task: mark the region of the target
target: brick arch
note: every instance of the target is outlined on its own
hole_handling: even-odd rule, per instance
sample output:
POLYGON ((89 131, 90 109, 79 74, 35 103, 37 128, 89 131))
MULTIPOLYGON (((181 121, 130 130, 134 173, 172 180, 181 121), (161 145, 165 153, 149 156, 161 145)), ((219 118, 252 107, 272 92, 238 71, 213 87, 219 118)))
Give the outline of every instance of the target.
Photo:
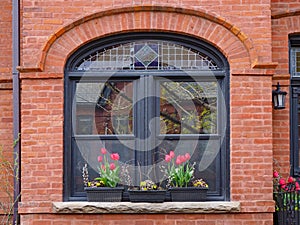
POLYGON ((200 38, 210 43, 221 51, 227 58, 230 65, 236 69, 249 69, 253 64, 257 62, 257 54, 254 49, 250 40, 240 29, 234 26, 222 18, 211 15, 205 12, 173 7, 145 6, 141 7, 132 7, 113 9, 100 12, 88 16, 74 22, 62 28, 52 35, 44 47, 41 56, 38 70, 43 71, 62 72, 67 58, 81 46, 93 40, 113 34, 135 31, 143 31, 154 32, 156 31, 178 33, 200 38))

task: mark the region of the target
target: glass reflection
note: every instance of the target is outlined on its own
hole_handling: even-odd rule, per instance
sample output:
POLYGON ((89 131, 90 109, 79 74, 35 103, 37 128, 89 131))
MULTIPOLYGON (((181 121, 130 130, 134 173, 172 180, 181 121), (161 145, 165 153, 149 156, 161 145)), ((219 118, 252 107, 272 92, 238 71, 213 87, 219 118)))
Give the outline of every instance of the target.
POLYGON ((102 135, 129 134, 132 134, 132 94, 133 96, 132 87, 132 81, 108 81, 106 82, 81 82, 76 84, 76 134, 85 135, 97 134, 102 135))
POLYGON ((160 83, 160 134, 215 134, 217 131, 217 82, 174 82, 167 81, 160 83))

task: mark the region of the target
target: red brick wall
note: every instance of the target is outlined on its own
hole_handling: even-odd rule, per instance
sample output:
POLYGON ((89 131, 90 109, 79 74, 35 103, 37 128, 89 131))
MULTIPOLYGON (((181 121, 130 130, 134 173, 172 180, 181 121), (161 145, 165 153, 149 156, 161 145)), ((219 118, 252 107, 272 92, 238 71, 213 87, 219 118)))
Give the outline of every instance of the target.
MULTIPOLYGON (((12 39, 11 41, 12 30, 11 21, 12 23, 11 13, 12 7, 11 0, 1 0, 0 25, 0 147, 3 151, 4 161, 8 160, 12 160, 12 146, 13 142, 12 117, 13 110, 12 105, 12 73, 11 75, 12 67, 12 39)), ((13 183, 9 184, 9 177, 6 176, 6 171, 2 170, 0 173, 0 200, 1 206, 7 204, 9 197, 10 192, 6 192, 4 188, 8 187, 8 190, 13 190, 13 183), (1 173, 5 173, 4 177, 1 173)), ((0 221, 2 221, 2 213, 6 214, 8 212, 0 207, 0 221)), ((2 160, 0 157, 0 161, 2 160)))
POLYGON ((21 155, 22 161, 21 169, 22 185, 22 201, 61 201, 62 197, 62 187, 63 183, 62 179, 63 173, 62 169, 63 165, 63 89, 63 83, 62 79, 22 79, 22 86, 21 98, 22 106, 22 113, 21 117, 22 125, 22 151, 21 155))
POLYGON ((51 215, 27 215, 23 216, 22 225, 89 225, 93 224, 110 225, 180 225, 201 225, 203 224, 210 225, 269 225, 273 224, 272 221, 272 214, 220 214, 221 215, 213 214, 200 214, 196 215, 192 214, 158 214, 154 215, 144 214, 127 214, 119 215, 115 214, 105 215, 57 215, 59 216, 51 215))
POLYGON ((288 1, 284 0, 271 0, 272 14, 272 16, 277 17, 281 15, 282 17, 282 14, 286 15, 290 15, 295 13, 295 12, 299 11, 300 7, 300 2, 295 0, 288 1))
POLYGON ((280 171, 286 177, 290 172, 290 143, 289 139, 290 135, 289 128, 289 121, 290 117, 289 113, 289 87, 290 83, 289 64, 289 51, 288 34, 300 33, 300 27, 299 17, 300 7, 300 3, 297 1, 285 2, 287 1, 276 1, 272 0, 272 14, 273 18, 272 23, 272 46, 273 50, 272 55, 274 62, 278 62, 278 66, 275 71, 275 75, 273 77, 273 89, 275 89, 275 85, 280 82, 282 89, 288 92, 285 110, 277 110, 273 112, 273 138, 274 160, 274 167, 280 171))
POLYGON ((270 99, 272 90, 271 80, 271 76, 248 76, 233 76, 231 87, 231 161, 231 192, 232 200, 241 201, 250 200, 265 200, 272 199, 272 175, 271 171, 272 159, 272 108, 270 99))
MULTIPOLYGON (((153 225, 184 224, 198 225, 204 222, 208 224, 272 224, 273 203, 272 198, 272 164, 273 146, 277 143, 272 139, 274 131, 279 132, 272 125, 273 116, 271 98, 274 69, 272 62, 272 42, 270 0, 228 1, 215 0, 207 1, 194 1, 186 0, 157 3, 157 1, 94 1, 41 1, 22 0, 22 20, 21 78, 21 82, 22 169, 22 201, 20 208, 22 224, 96 224, 100 220, 105 224, 143 224, 146 217, 146 224, 153 225), (207 41, 220 50, 228 59, 230 66, 230 176, 231 200, 240 201, 242 214, 163 215, 53 215, 51 209, 51 201, 62 201, 63 155, 63 73, 66 60, 76 49, 92 40, 112 34, 132 31, 163 31, 190 35, 207 41)), ((276 121, 284 120, 286 111, 282 111, 276 121)))
MULTIPOLYGON (((96 13, 108 11, 112 9, 116 9, 129 8, 137 5, 139 11, 142 9, 141 5, 167 7, 174 7, 193 10, 196 10, 198 15, 206 14, 216 18, 213 20, 222 19, 226 19, 227 23, 237 26, 251 41, 253 46, 255 46, 255 50, 258 54, 261 62, 271 62, 271 46, 270 19, 270 7, 269 0, 251 0, 242 2, 233 0, 224 2, 220 0, 205 1, 201 0, 195 1, 185 0, 168 2, 162 1, 160 2, 151 0, 143 1, 134 1, 122 0, 113 2, 111 1, 105 1, 91 0, 88 4, 84 1, 73 1, 67 4, 62 1, 54 1, 50 3, 47 1, 38 1, 24 0, 22 5, 23 11, 22 21, 23 25, 22 33, 24 37, 22 40, 23 47, 22 52, 22 64, 27 67, 33 67, 38 66, 38 59, 42 54, 41 50, 51 35, 65 26, 73 23, 74 21, 96 13)), ((115 25, 108 28, 124 27, 126 21, 131 22, 130 19, 140 20, 144 18, 139 18, 141 14, 136 13, 130 15, 122 21, 122 17, 116 16, 117 20, 103 20, 104 23, 111 23, 115 25)), ((161 17, 158 21, 157 27, 161 28, 172 21, 172 25, 175 26, 175 30, 181 30, 184 17, 179 19, 165 18, 161 17)), ((152 21, 157 16, 149 18, 144 24, 136 24, 136 28, 142 29, 147 27, 157 25, 152 21)), ((201 32, 201 29, 197 29, 201 24, 194 23, 195 29, 201 32)), ((104 27, 99 26, 94 28, 104 31, 104 27)), ((104 33, 108 33, 109 29, 104 33)))
POLYGON ((12 138, 12 84, 12 28, 11 24, 12 22, 11 11, 12 9, 11 0, 3 0, 1 3, 1 7, 3 10, 0 14, 0 145, 4 145, 4 148, 9 152, 11 152, 12 138))
POLYGON ((0 24, 0 76, 0 80, 7 79, 11 80, 12 62, 12 56, 11 58, 12 52, 12 28, 11 24, 12 20, 12 7, 11 0, 2 0, 1 3, 0 24))

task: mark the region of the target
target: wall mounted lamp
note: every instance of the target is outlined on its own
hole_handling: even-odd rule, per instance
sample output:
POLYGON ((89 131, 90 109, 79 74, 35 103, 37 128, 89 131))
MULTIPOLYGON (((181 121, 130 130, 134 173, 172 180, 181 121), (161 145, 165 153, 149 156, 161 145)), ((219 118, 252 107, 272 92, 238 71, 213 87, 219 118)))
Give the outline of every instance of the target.
POLYGON ((284 109, 285 107, 285 100, 287 92, 283 91, 281 91, 279 82, 278 81, 276 90, 273 90, 272 93, 272 99, 273 101, 274 109, 284 109))

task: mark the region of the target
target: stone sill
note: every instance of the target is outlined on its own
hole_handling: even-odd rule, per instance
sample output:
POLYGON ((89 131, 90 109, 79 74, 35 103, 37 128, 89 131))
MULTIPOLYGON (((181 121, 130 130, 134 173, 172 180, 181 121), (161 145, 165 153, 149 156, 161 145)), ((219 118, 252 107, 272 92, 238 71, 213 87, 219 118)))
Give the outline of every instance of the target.
POLYGON ((53 202, 53 213, 68 213, 72 214, 77 213, 105 213, 103 214, 113 213, 111 214, 118 213, 131 214, 140 213, 151 214, 160 213, 235 213, 240 212, 240 202, 229 202, 217 201, 211 202, 175 202, 153 203, 142 203, 120 202, 53 202))

